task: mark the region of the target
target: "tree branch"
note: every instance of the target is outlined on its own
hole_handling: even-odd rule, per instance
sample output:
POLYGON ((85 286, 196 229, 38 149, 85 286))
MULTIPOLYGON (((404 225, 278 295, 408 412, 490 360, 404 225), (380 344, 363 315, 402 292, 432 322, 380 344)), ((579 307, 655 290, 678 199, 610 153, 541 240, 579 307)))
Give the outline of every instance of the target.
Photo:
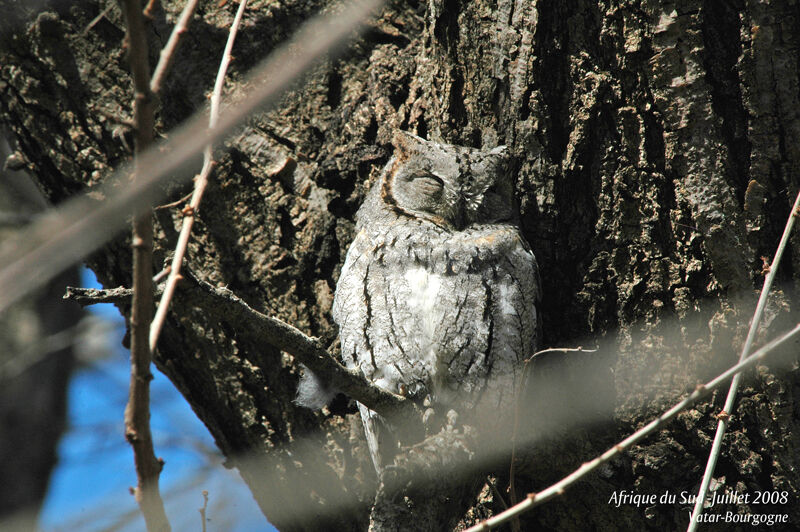
POLYGON ((150 81, 150 89, 152 93, 156 94, 160 93, 162 83, 165 76, 170 67, 181 38, 186 31, 198 4, 200 0, 187 0, 187 1, 176 23, 164 48, 161 50, 159 59, 150 81))
MULTIPOLYGON (((148 207, 135 212, 133 223, 132 247, 133 251, 133 295, 130 321, 131 335, 131 372, 129 397, 125 412, 125 435, 133 450, 138 483, 135 495, 149 532, 168 532, 170 528, 159 489, 158 480, 164 463, 155 457, 150 426, 150 383, 152 376, 150 372, 151 354, 148 338, 153 306, 153 230, 152 213, 148 207)), ((123 5, 127 30, 128 54, 134 85, 133 113, 135 128, 135 168, 140 154, 148 149, 152 143, 155 119, 154 104, 149 82, 150 78, 145 31, 140 2, 136 0, 124 0, 123 5)), ((134 182, 140 174, 136 167, 133 175, 134 182)))
MULTIPOLYGON (((194 188, 189 205, 183 210, 184 216, 169 275, 153 321, 150 327, 149 342, 151 351, 155 349, 160 332, 166 319, 167 312, 176 287, 180 277, 180 271, 186 251, 194 220, 211 173, 216 163, 213 157, 213 145, 209 143, 204 150, 204 160, 201 172, 195 179, 194 188)), ((211 107, 209 117, 209 128, 214 128, 218 120, 220 100, 225 78, 231 58, 231 53, 242 17, 247 5, 247 0, 242 0, 230 29, 228 39, 223 53, 211 99, 211 107)))
POLYGON ((414 423, 422 417, 418 408, 413 402, 376 386, 365 378, 360 372, 346 368, 328 353, 326 349, 315 340, 289 324, 256 311, 226 288, 217 288, 206 282, 196 278, 188 272, 186 277, 197 285, 192 287, 185 286, 181 292, 182 297, 196 300, 199 306, 209 313, 217 314, 220 320, 228 321, 237 325, 236 330, 291 354, 300 362, 305 365, 325 382, 368 407, 389 419, 403 418, 404 423, 414 423))
MULTIPOLYGON (((315 339, 306 335, 298 329, 276 318, 265 315, 255 310, 228 289, 215 287, 186 271, 185 285, 179 285, 179 295, 192 304, 211 314, 218 315, 219 319, 231 323, 240 334, 268 344, 292 355, 332 386, 389 419, 401 417, 409 423, 421 418, 421 413, 413 402, 376 386, 359 372, 347 368, 340 363, 315 339)), ((104 290, 68 287, 64 297, 86 305, 98 303, 121 303, 129 301, 133 294, 133 290, 120 287, 104 290)))
MULTIPOLYGON (((99 289, 76 287, 67 286, 63 299, 73 300, 84 307, 89 305, 105 303, 111 303, 116 304, 125 303, 129 303, 133 294, 133 290, 129 288, 121 287, 110 289, 99 289)), ((159 295, 163 292, 163 288, 157 287, 154 294, 159 295)))
POLYGON ((550 348, 542 350, 536 352, 525 360, 526 364, 530 362, 535 358, 541 355, 558 352, 566 353, 571 352, 588 353, 592 353, 597 352, 597 349, 586 349, 581 346, 574 348, 550 348))

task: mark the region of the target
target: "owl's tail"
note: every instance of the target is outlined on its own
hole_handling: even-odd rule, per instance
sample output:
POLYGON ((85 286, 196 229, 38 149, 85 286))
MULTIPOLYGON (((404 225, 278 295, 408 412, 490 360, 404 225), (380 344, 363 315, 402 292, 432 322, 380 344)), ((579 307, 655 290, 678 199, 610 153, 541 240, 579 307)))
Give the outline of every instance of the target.
POLYGON ((360 403, 358 403, 366 438, 367 443, 373 463, 379 479, 381 475, 382 467, 392 462, 398 450, 398 442, 384 419, 376 413, 360 403))

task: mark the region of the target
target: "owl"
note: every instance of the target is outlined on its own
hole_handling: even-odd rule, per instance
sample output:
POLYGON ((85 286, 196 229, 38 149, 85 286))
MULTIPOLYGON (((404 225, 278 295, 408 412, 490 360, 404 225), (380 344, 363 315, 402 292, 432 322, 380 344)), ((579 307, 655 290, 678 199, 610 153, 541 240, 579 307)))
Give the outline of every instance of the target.
MULTIPOLYGON (((395 152, 357 213, 357 234, 348 251, 336 289, 332 312, 339 329, 343 360, 379 387, 458 415, 459 423, 480 415, 489 420, 513 411, 514 384, 524 359, 535 353, 540 320, 536 309, 541 295, 537 261, 518 228, 511 175, 507 173, 506 147, 484 150, 432 142, 398 130, 393 139, 395 152)), ((395 455, 398 441, 387 422, 363 405, 359 406, 367 441, 377 472, 395 455)))

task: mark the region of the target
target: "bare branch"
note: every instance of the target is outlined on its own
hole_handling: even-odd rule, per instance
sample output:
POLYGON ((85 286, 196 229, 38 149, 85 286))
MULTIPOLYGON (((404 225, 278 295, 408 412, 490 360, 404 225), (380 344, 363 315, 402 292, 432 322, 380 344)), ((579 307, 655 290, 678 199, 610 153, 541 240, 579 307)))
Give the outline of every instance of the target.
MULTIPOLYGON (((741 362, 748 357, 765 308, 768 296, 781 259, 793 227, 796 213, 800 207, 800 193, 799 191, 787 220, 783 234, 772 262, 768 267, 761 293, 750 326, 747 337, 739 358, 741 362)), ((709 485, 721 450, 722 440, 726 431, 730 416, 720 416, 716 432, 691 518, 686 532, 692 532, 697 529, 698 518, 702 513, 709 485)), ((723 412, 729 414, 733 411, 738 388, 741 378, 741 374, 736 374, 731 382, 724 407, 723 412)))
POLYGON ((527 499, 505 511, 468 529, 467 532, 474 532, 490 530, 531 509, 555 497, 563 494, 565 490, 597 468, 623 452, 673 419, 679 413, 710 393, 714 389, 742 371, 753 366, 776 348, 800 334, 800 323, 788 332, 764 346, 752 355, 703 385, 699 385, 691 394, 666 411, 660 416, 589 462, 584 463, 575 471, 541 492, 528 494, 527 499))
POLYGON ((160 4, 159 0, 149 0, 143 11, 143 16, 149 19, 152 19, 157 9, 160 8, 160 4))
MULTIPOLYGON (((212 313, 216 312, 228 322, 235 325, 234 329, 295 356, 298 360, 339 390, 385 416, 394 417, 403 413, 420 417, 416 407, 411 401, 377 387, 359 372, 344 367, 315 339, 306 335, 298 329, 276 318, 265 315, 255 310, 226 288, 217 288, 206 282, 196 278, 191 272, 186 272, 187 283, 179 293, 193 304, 212 313)), ((84 305, 105 302, 119 303, 127 301, 133 296, 133 290, 120 287, 103 290, 68 287, 64 298, 74 300, 84 305)))
POLYGON ((99 14, 86 26, 81 34, 83 36, 87 35, 95 25, 103 19, 108 14, 115 4, 110 2, 109 5, 99 14))
POLYGON ((191 198, 192 194, 191 192, 175 201, 164 204, 158 205, 153 208, 154 211, 157 210, 171 209, 187 201, 191 198))
MULTIPOLYGON (((168 309, 177 284, 181 277, 180 272, 190 236, 193 223, 212 170, 217 163, 213 158, 213 144, 207 144, 204 150, 204 162, 200 174, 195 178, 194 189, 190 203, 183 211, 184 215, 182 226, 174 254, 168 279, 154 318, 150 328, 149 339, 150 349, 155 350, 160 332, 166 319, 168 309)), ((247 0, 242 0, 230 29, 228 39, 223 54, 211 99, 211 106, 209 118, 209 128, 214 128, 218 120, 220 100, 225 78, 231 58, 231 53, 242 17, 247 5, 247 0)))
MULTIPOLYGON (((153 277, 153 283, 156 284, 160 283, 171 271, 171 266, 167 266, 154 276, 153 277)), ((159 290, 158 287, 157 290, 159 290)))
POLYGON ((132 296, 133 291, 128 288, 120 287, 112 289, 99 289, 76 287, 67 286, 63 299, 73 300, 83 306, 102 303, 118 303, 127 302, 132 296))
POLYGON ((389 418, 422 419, 415 404, 403 397, 389 392, 378 387, 368 380, 358 371, 348 369, 333 358, 319 343, 296 328, 277 319, 263 314, 253 309, 229 290, 225 288, 217 288, 206 282, 196 278, 187 271, 187 280, 191 280, 196 286, 186 287, 181 291, 182 296, 196 300, 198 304, 209 312, 219 313, 225 320, 238 325, 237 330, 246 335, 251 335, 258 340, 291 354, 326 382, 375 411, 389 418))
MULTIPOLYGON (((511 453, 509 471, 509 484, 508 488, 511 504, 515 505, 518 501, 515 482, 517 458, 517 437, 519 433, 521 409, 521 400, 522 390, 526 388, 529 372, 528 367, 534 359, 541 355, 558 352, 565 353, 575 352, 592 353, 597 351, 597 349, 585 349, 581 346, 573 348, 550 348, 538 351, 525 359, 522 370, 515 385, 514 398, 513 424, 510 438, 511 444, 511 453)), ((512 524, 512 531, 517 532, 519 525, 516 520, 512 524)))
POLYGON ((207 489, 202 491, 203 501, 203 506, 198 509, 201 517, 201 528, 202 532, 207 532, 207 519, 206 515, 208 506, 208 493, 207 489))
MULTIPOLYGON (((125 435, 133 450, 138 485, 135 491, 135 497, 150 532, 167 532, 171 529, 160 493, 158 482, 163 463, 155 456, 150 428, 150 383, 152 376, 150 372, 151 352, 148 341, 148 336, 153 304, 153 231, 152 212, 148 207, 134 212, 132 243, 133 251, 133 295, 130 321, 131 335, 131 372, 129 397, 125 412, 125 435)), ((133 176, 134 181, 142 177, 141 170, 138 166, 138 155, 148 149, 152 143, 155 118, 154 104, 149 82, 149 68, 144 23, 138 0, 124 0, 123 7, 126 21, 129 61, 134 84, 134 94, 133 110, 135 129, 135 170, 133 176)))
POLYGON ((125 410, 125 436, 133 448, 138 481, 138 485, 135 494, 149 531, 169 531, 170 527, 164 508, 158 485, 158 480, 164 463, 155 456, 150 425, 150 383, 152 376, 150 371, 151 355, 148 340, 148 335, 153 303, 152 262, 153 229, 151 215, 148 213, 134 219, 133 251, 134 255, 133 297, 130 322, 131 326, 131 372, 129 400, 125 410))
POLYGON ((486 482, 490 488, 492 492, 494 497, 500 502, 504 509, 508 509, 508 505, 505 500, 505 499, 498 489, 494 480, 492 476, 488 476, 486 482))
MULTIPOLYGON (((133 294, 133 290, 129 288, 120 287, 109 289, 99 289, 76 287, 67 286, 63 299, 68 299, 76 302, 84 307, 89 305, 105 303, 111 303, 115 304, 124 303, 129 303, 133 294)), ((163 294, 163 288, 155 288, 155 295, 163 294)))
POLYGON ((542 350, 536 352, 525 360, 526 364, 530 362, 535 358, 541 355, 549 353, 562 352, 562 353, 573 352, 592 353, 597 351, 597 349, 586 349, 581 346, 574 348, 550 348, 542 350))
POLYGON ((0 252, 0 313, 25 294, 46 282, 59 272, 97 248, 123 228, 127 215, 163 198, 164 191, 161 185, 168 180, 175 182, 177 175, 192 175, 186 164, 209 143, 216 142, 262 107, 276 103, 281 95, 314 66, 319 58, 331 55, 353 36, 353 30, 381 3, 377 0, 355 0, 338 9, 333 9, 303 25, 293 38, 256 68, 247 85, 255 90, 227 111, 214 129, 207 129, 207 113, 200 112, 183 127, 171 133, 169 141, 153 147, 137 159, 140 178, 125 187, 118 184, 129 177, 130 168, 120 168, 108 182, 95 190, 95 197, 106 197, 101 203, 85 194, 64 203, 4 243, 0 252))
POLYGON ((162 83, 165 76, 171 65, 182 36, 186 31, 198 4, 200 0, 187 0, 187 1, 174 27, 166 44, 160 53, 159 61, 154 71, 150 84, 151 91, 155 94, 160 93, 162 83))

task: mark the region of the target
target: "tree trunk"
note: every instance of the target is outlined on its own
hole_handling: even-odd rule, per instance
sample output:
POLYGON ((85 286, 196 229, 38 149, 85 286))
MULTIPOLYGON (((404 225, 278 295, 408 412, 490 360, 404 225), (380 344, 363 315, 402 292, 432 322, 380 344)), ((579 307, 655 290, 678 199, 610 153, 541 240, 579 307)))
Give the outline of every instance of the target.
MULTIPOLYGON (((353 234, 355 212, 389 156, 395 127, 452 143, 478 147, 507 144, 512 152, 523 228, 542 272, 544 346, 598 346, 596 353, 557 353, 537 362, 532 380, 536 402, 521 405, 514 483, 517 495, 540 490, 625 436, 698 384, 736 362, 763 278, 763 258, 773 254, 800 182, 799 7, 780 2, 539 2, 431 0, 389 3, 339 60, 324 63, 274 111, 255 116, 229 140, 199 212, 186 265, 197 277, 229 288, 250 305, 332 345, 337 334, 329 313, 339 271, 353 234)), ((157 366, 176 384, 251 488, 265 516, 281 530, 365 530, 378 486, 353 404, 341 397, 320 414, 293 405, 299 370, 293 359, 184 290, 176 298, 156 354, 157 366)), ((123 123, 130 114, 131 88, 125 60, 121 14, 113 1, 51 2, 39 10, 0 0, 3 13, 13 13, 0 34, 0 113, 43 191, 56 203, 99 182, 130 155, 123 123), (107 15, 90 24, 110 4, 107 15)), ((681 492, 696 493, 724 398, 722 390, 560 498, 523 516, 524 530, 677 529, 685 528, 692 505, 681 501, 681 492), (644 507, 608 502, 621 489, 643 494, 675 494, 678 500, 644 507)), ((800 524, 798 373, 796 345, 747 374, 715 477, 716 491, 750 493, 750 504, 717 506, 708 513, 788 514, 789 526, 800 524), (787 491, 790 504, 752 505, 756 491, 787 491)), ((163 135, 205 103, 236 5, 206 1, 188 31, 161 97, 158 132, 163 135)), ((236 44, 226 99, 236 100, 246 70, 328 2, 252 2, 236 44)), ((793 237, 769 304, 760 342, 789 327, 797 308, 798 237, 793 237)), ((418 528, 440 530, 452 521, 472 523, 503 508, 496 491, 473 489, 467 509, 436 488, 446 512, 426 513, 418 528)), ((106 287, 131 284, 130 242, 121 236, 86 260, 106 287)), ((171 255, 181 218, 180 208, 158 210, 156 269, 171 255)), ((183 3, 163 0, 149 34, 154 59, 183 3)), ((507 452, 479 472, 493 474, 505 499, 510 457, 507 452)), ((171 201, 183 197, 188 187, 170 189, 171 201)), ((430 493, 432 483, 412 488, 430 493)))

